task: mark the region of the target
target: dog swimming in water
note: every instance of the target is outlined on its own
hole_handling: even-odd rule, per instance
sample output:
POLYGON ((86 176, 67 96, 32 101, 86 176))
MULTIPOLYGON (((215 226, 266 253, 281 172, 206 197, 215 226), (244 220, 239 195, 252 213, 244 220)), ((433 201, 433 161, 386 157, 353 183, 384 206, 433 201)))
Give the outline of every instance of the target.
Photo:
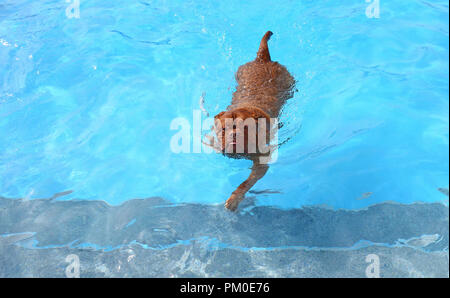
POLYGON ((221 112, 214 117, 214 130, 218 141, 216 145, 213 140, 209 145, 228 157, 250 159, 253 163, 250 175, 245 181, 238 186, 225 203, 225 207, 230 210, 235 211, 247 192, 253 187, 255 183, 265 175, 269 167, 267 163, 270 158, 266 149, 270 147, 271 131, 274 127, 273 122, 278 127, 278 117, 285 102, 293 96, 295 80, 284 66, 271 60, 268 46, 268 42, 273 33, 269 30, 262 38, 255 60, 240 66, 235 77, 238 84, 232 98, 232 102, 225 111, 221 112))

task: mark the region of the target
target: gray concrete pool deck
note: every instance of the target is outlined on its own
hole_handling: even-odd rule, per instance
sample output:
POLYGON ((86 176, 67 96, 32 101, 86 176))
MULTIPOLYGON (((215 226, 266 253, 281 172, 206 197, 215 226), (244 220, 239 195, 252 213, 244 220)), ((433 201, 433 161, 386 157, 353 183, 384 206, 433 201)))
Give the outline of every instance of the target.
POLYGON ((161 198, 134 199, 117 206, 111 206, 102 201, 38 199, 33 200, 0 198, 0 277, 66 277, 66 270, 71 263, 65 260, 68 255, 76 255, 80 262, 80 277, 367 277, 375 255, 379 264, 379 277, 449 277, 449 207, 439 203, 418 203, 412 204, 382 203, 359 210, 337 210, 321 207, 307 207, 285 210, 264 206, 254 206, 249 199, 239 213, 225 211, 222 205, 180 204, 175 205, 161 198))

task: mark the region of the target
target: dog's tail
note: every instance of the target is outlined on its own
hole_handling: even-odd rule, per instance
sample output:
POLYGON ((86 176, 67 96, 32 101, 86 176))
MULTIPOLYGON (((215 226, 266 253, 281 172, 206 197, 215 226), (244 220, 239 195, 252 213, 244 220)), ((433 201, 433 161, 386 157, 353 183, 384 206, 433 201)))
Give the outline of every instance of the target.
POLYGON ((261 41, 259 49, 257 53, 257 57, 256 59, 263 62, 270 62, 271 60, 267 42, 273 34, 271 31, 267 31, 263 37, 261 41))

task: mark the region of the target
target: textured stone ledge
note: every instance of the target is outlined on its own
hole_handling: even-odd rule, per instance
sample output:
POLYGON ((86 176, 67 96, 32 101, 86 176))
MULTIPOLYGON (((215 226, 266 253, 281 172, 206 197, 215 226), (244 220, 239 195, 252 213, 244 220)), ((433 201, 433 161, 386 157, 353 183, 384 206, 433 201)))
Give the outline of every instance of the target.
POLYGON ((368 254, 377 254, 380 259, 380 276, 385 277, 448 277, 449 208, 441 204, 416 204, 404 205, 392 203, 378 204, 362 210, 335 210, 317 207, 285 210, 268 207, 254 207, 249 200, 240 213, 231 213, 218 206, 194 204, 173 205, 160 198, 127 201, 119 206, 111 206, 101 201, 71 201, 6 199, 0 197, 0 277, 20 277, 33 276, 50 277, 65 276, 66 256, 70 254, 78 254, 81 264, 81 277, 103 276, 126 277, 169 277, 173 276, 246 277, 364 277, 367 264, 365 259, 368 254))

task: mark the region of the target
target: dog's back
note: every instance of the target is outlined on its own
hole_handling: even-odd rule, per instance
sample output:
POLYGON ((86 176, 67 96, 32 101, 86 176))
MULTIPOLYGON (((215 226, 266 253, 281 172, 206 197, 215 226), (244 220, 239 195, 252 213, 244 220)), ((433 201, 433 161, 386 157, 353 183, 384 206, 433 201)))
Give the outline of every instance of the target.
POLYGON ((267 43, 272 34, 269 30, 264 36, 261 42, 257 57, 255 60, 240 66, 236 74, 236 80, 238 85, 233 95, 232 104, 226 109, 229 110, 247 106, 251 106, 259 108, 266 112, 271 118, 275 118, 279 116, 280 109, 287 99, 291 98, 293 94, 293 89, 295 81, 286 68, 277 62, 271 61, 267 43))

